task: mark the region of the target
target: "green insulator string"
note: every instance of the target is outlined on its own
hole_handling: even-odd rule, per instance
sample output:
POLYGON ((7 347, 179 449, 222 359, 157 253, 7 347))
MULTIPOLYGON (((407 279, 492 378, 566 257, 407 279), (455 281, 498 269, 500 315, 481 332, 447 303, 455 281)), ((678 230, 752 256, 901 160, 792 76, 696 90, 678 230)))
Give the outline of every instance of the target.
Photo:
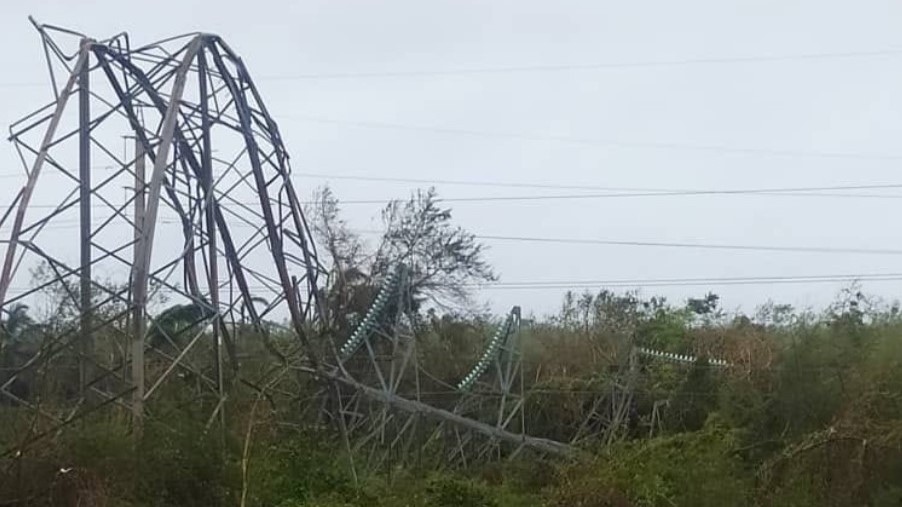
POLYGON ((496 330, 479 360, 466 376, 458 383, 457 388, 463 391, 469 390, 480 376, 486 371, 499 352, 502 344, 506 341, 512 330, 514 321, 514 311, 512 311, 505 320, 496 330))
POLYGON ((382 318, 390 298, 398 292, 403 269, 403 265, 399 265, 389 276, 383 283, 377 296, 365 315, 364 319, 357 325, 350 337, 339 350, 342 359, 346 359, 353 355, 370 335, 378 322, 382 318))

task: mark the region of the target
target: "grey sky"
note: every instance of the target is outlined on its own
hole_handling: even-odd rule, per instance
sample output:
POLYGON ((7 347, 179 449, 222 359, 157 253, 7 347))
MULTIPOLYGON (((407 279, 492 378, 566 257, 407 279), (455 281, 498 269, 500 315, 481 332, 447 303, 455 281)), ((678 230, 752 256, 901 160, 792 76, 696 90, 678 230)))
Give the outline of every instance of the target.
MULTIPOLYGON (((8 124, 49 99, 43 60, 39 41, 26 16, 103 37, 125 30, 139 43, 189 31, 218 32, 244 57, 281 128, 298 173, 622 187, 730 189, 901 183, 902 135, 902 55, 692 63, 696 60, 902 50, 902 3, 886 1, 692 1, 684 2, 382 1, 256 2, 168 0, 129 2, 121 1, 0 3, 1 65, 0 123, 8 124), (447 74, 391 75, 406 72, 679 61, 682 64, 447 74)), ((456 221, 474 232, 491 235, 712 243, 902 249, 895 223, 902 200, 733 195, 539 201, 454 203, 456 221)), ((490 257, 505 281, 635 279, 902 272, 902 256, 723 251, 491 241, 490 257)), ((838 284, 709 287, 724 296, 726 306, 752 306, 769 298, 801 304, 823 305, 840 288, 838 284)), ((479 295, 498 310, 516 303, 536 312, 553 311, 563 290, 487 290, 479 295)), ((418 184, 331 181, 341 200, 403 197, 418 184)), ((574 193, 554 190, 438 185, 442 197, 574 193)), ((346 213, 356 227, 372 230, 379 206, 348 204, 346 213)), ((680 298, 705 292, 705 287, 655 287, 644 292, 680 298)), ((0 176, 22 172, 10 145, 0 151, 0 176)), ((0 178, 0 204, 5 205, 23 180, 0 178)), ((864 284, 869 291, 893 298, 902 282, 864 284)), ((301 196, 325 182, 320 178, 296 178, 301 196)))

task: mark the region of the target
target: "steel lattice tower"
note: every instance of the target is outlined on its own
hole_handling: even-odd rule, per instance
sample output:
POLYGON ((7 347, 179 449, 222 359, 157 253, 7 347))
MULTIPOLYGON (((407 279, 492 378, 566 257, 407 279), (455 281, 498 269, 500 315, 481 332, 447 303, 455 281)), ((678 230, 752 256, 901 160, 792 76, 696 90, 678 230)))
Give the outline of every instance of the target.
POLYGON ((234 343, 239 328, 266 335, 263 319, 286 319, 312 365, 317 363, 307 339, 308 325, 317 319, 320 267, 298 197, 290 179, 291 169, 279 128, 267 110, 242 60, 219 36, 201 33, 189 34, 134 48, 126 34, 99 41, 67 29, 34 23, 43 42, 54 93, 53 101, 12 125, 9 133, 24 165, 28 180, 0 221, 8 240, 0 243, 0 311, 6 312, 39 291, 57 287, 79 312, 79 325, 57 335, 0 384, 1 395, 15 398, 9 389, 19 376, 46 367, 61 350, 78 356, 78 400, 64 423, 97 406, 111 402, 127 404, 139 420, 146 400, 177 370, 187 370, 201 376, 223 403, 224 369, 237 368, 234 343), (195 309, 190 335, 180 336, 154 323, 154 298, 161 295, 195 309), (214 373, 192 369, 192 349, 212 335, 214 373), (40 264, 51 277, 29 288, 28 270, 40 264), (146 336, 162 331, 168 350, 152 350, 146 336), (145 354, 156 354, 165 359, 165 367, 147 371, 145 354), (101 279, 120 281, 112 284, 97 282, 101 279))

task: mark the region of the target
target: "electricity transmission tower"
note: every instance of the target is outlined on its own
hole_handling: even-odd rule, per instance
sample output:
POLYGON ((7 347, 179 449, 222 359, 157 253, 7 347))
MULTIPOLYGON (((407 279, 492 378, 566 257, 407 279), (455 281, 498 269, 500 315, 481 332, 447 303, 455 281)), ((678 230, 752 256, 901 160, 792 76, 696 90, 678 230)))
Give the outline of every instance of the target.
POLYGON ((10 136, 26 170, 27 181, 0 222, 8 237, 0 248, 0 311, 7 312, 39 291, 56 290, 78 314, 78 326, 58 331, 0 384, 0 396, 28 405, 9 388, 25 375, 58 367, 62 351, 77 359, 77 395, 65 397, 72 409, 62 417, 40 411, 60 427, 110 402, 126 405, 140 424, 148 400, 178 371, 198 376, 215 399, 211 420, 222 412, 227 371, 236 369, 235 342, 239 322, 266 336, 265 318, 287 318, 297 339, 309 354, 307 324, 317 318, 318 279, 322 270, 290 176, 289 158, 278 129, 240 57, 218 36, 198 32, 135 48, 126 33, 99 41, 70 30, 33 22, 41 38, 52 85, 53 100, 10 126, 10 136), (174 330, 153 318, 161 296, 195 308, 190 324, 174 330), (193 364, 201 347, 212 355, 213 370, 200 370, 193 364), (49 276, 29 288, 28 271, 39 265, 49 276), (148 344, 150 332, 162 337, 161 344, 148 344), (103 278, 125 281, 116 285, 99 282, 103 278))

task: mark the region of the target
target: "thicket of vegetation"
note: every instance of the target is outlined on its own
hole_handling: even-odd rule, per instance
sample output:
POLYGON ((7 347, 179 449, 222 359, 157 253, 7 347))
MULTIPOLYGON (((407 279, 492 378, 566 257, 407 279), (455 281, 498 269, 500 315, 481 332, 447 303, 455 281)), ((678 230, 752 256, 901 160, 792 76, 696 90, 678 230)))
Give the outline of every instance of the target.
MULTIPOLYGON (((533 459, 480 466, 475 469, 438 471, 398 468, 373 471, 353 482, 339 437, 328 428, 285 424, 291 417, 258 407, 256 420, 250 418, 256 398, 250 390, 229 400, 227 438, 207 429, 210 406, 181 394, 178 385, 158 396, 139 442, 133 440, 126 412, 102 411, 2 461, 1 505, 239 505, 243 494, 247 505, 419 505, 684 506, 725 505, 900 505, 902 498, 902 316, 896 307, 881 308, 852 290, 823 314, 803 313, 771 304, 754 316, 720 314, 715 307, 679 306, 608 293, 571 300, 556 317, 532 322, 524 330, 527 374, 538 393, 530 401, 529 432, 539 435, 563 435, 577 423, 585 393, 605 377, 612 343, 632 335, 638 343, 669 351, 724 357, 735 364, 729 369, 643 361, 629 434, 613 446, 589 446, 588 454, 572 463, 533 459), (249 449, 244 449, 250 423, 254 433, 249 449), (661 425, 650 424, 656 404, 661 425)), ((484 342, 491 323, 477 318, 445 316, 431 321, 423 337, 422 365, 450 378, 465 372, 484 342)), ((0 362, 13 365, 16 353, 40 332, 22 309, 6 322, 0 362)), ((0 406, 4 448, 26 434, 19 406, 0 406)))
MULTIPOLYGON (((678 303, 603 290, 594 294, 568 295, 557 315, 525 320, 522 332, 527 399, 527 431, 534 435, 566 440, 583 421, 586 405, 620 369, 625 344, 700 357, 693 365, 639 358, 628 425, 613 444, 587 439, 580 455, 569 461, 531 456, 454 470, 396 464, 350 474, 349 457, 336 429, 310 416, 317 384, 309 379, 285 377, 266 397, 252 385, 232 384, 225 410, 225 432, 209 420, 217 400, 196 395, 190 374, 167 384, 151 400, 141 436, 136 439, 126 409, 111 406, 73 422, 63 431, 32 440, 39 428, 37 412, 7 400, 0 402, 0 449, 20 448, 24 451, 0 457, 0 505, 216 506, 531 506, 902 506, 902 313, 897 305, 875 302, 853 287, 840 293, 831 307, 817 313, 769 303, 750 315, 724 312, 714 294, 678 303), (732 367, 713 368, 704 358, 725 358, 732 367)), ((429 311, 429 297, 460 302, 466 295, 453 286, 474 277, 489 279, 494 275, 484 263, 464 277, 459 270, 431 271, 423 263, 417 273, 423 304, 417 335, 420 367, 452 383, 471 367, 497 322, 488 316, 465 312, 429 311)), ((387 236, 377 256, 367 256, 349 235, 326 246, 343 259, 337 284, 328 291, 334 322, 319 342, 348 329, 342 315, 354 315, 393 251, 401 249, 408 260, 428 259, 428 250, 409 255, 424 243, 404 231, 420 230, 395 209, 396 234, 387 236)), ((73 313, 59 309, 40 317, 19 306, 4 319, 0 333, 0 382, 53 335, 76 325, 73 313)), ((63 355, 51 370, 39 373, 56 381, 40 383, 47 392, 32 392, 32 379, 26 377, 10 389, 48 409, 72 384, 73 367, 63 355)), ((275 332, 265 347, 250 331, 237 344, 246 371, 263 371, 271 361, 267 347, 280 347, 292 339, 275 332)), ((477 245, 459 229, 436 227, 456 248, 460 263, 477 245)), ((430 205, 435 223, 447 225, 449 217, 430 205)), ((176 327, 185 308, 172 308, 168 314, 176 327)), ((196 351, 199 362, 211 352, 201 348, 196 351)))

